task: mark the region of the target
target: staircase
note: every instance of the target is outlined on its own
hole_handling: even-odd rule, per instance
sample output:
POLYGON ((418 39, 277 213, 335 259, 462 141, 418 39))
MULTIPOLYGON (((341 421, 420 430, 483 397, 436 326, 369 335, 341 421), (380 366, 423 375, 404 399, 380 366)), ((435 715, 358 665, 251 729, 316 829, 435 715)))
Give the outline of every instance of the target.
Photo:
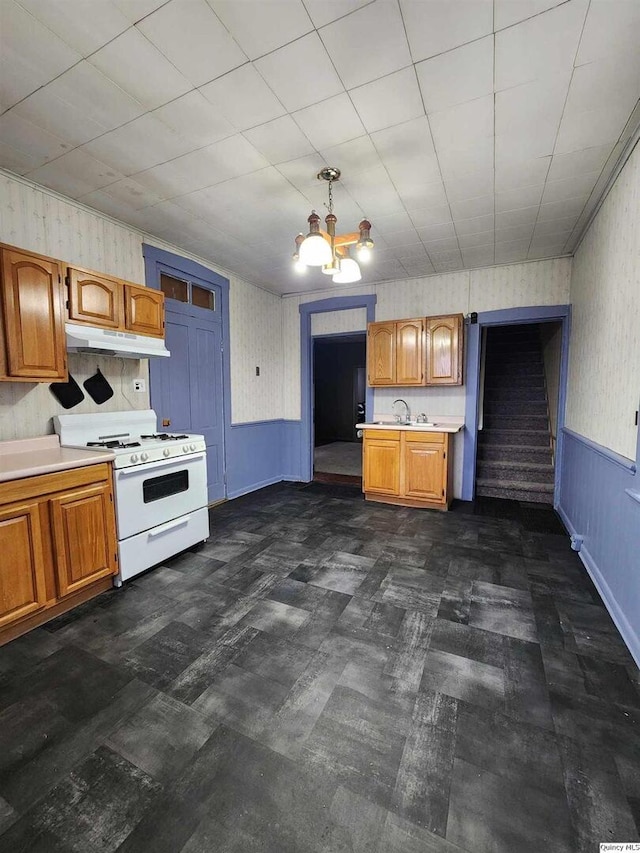
POLYGON ((478 432, 478 454, 476 476, 476 495, 548 504, 553 504, 554 475, 547 395, 538 325, 500 327, 488 330, 485 368, 483 429, 478 432))

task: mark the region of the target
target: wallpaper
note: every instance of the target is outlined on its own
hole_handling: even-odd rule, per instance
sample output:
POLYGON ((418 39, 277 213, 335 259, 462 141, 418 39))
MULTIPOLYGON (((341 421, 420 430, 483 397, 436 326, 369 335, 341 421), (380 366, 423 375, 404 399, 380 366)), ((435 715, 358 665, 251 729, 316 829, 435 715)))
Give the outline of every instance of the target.
MULTIPOLYGON (((209 262, 111 219, 45 189, 0 171, 0 241, 138 283, 144 284, 142 243, 146 242, 195 260, 210 268, 209 262)), ((263 420, 281 416, 282 358, 280 299, 230 275, 230 314, 232 414, 233 422, 263 420), (255 366, 261 366, 261 377, 255 377, 255 366)), ((63 411, 45 384, 0 383, 0 440, 41 435, 53 431, 51 417, 63 411)), ((148 361, 69 355, 69 367, 78 382, 93 374, 98 363, 114 389, 114 397, 99 407, 100 412, 149 407, 149 394, 132 392, 133 380, 139 376, 148 380, 148 361)), ((80 413, 98 408, 86 399, 72 411, 80 413)), ((225 270, 215 270, 224 275, 229 276, 225 270)))
POLYGON ((324 312, 311 315, 311 332, 313 336, 318 336, 361 331, 366 331, 367 325, 367 313, 365 308, 352 309, 330 312, 324 312))
POLYGON ((636 457, 637 428, 633 420, 640 401, 640 146, 636 146, 574 256, 571 281, 572 323, 566 424, 572 430, 632 460, 636 457))

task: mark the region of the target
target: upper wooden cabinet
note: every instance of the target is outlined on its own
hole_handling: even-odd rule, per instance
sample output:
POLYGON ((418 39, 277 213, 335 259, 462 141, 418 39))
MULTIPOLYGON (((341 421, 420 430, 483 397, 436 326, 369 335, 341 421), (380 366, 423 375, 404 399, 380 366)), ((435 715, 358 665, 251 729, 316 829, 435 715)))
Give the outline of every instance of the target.
POLYGON ((462 314, 451 316, 443 316, 427 318, 426 328, 427 332, 427 385, 461 385, 463 372, 462 365, 463 345, 463 321, 462 314))
POLYGON ((125 329, 134 332, 153 336, 164 337, 164 293, 148 288, 126 284, 124 288, 125 324, 125 329))
POLYGON ((367 353, 368 359, 368 381, 370 386, 405 386, 462 385, 463 316, 459 315, 371 323, 368 327, 367 353))
POLYGON ((67 379, 64 325, 64 292, 59 262, 37 255, 6 247, 1 249, 1 294, 2 315, 0 325, 0 380, 13 381, 52 382, 67 379))
POLYGON ((117 280, 82 271, 74 268, 69 268, 67 282, 69 290, 68 309, 69 319, 74 322, 95 325, 108 328, 119 328, 122 323, 123 313, 122 301, 123 297, 121 284, 117 280))
POLYGON ((424 378, 424 319, 415 319, 389 322, 371 323, 368 328, 368 381, 371 386, 422 385, 424 378))
POLYGON ((157 337, 164 337, 164 294, 159 291, 126 282, 87 270, 70 267, 67 275, 68 297, 68 316, 70 321, 75 323, 125 331, 157 337))

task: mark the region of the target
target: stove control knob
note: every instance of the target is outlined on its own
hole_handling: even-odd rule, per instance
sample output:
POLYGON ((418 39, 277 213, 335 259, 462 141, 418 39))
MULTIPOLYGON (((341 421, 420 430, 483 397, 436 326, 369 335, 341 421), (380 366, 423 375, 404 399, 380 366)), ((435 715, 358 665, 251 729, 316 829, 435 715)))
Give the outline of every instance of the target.
POLYGON ((169 448, 164 448, 163 451, 163 455, 164 457, 168 457, 170 455, 170 451, 169 448))
POLYGON ((147 461, 149 457, 148 453, 144 452, 142 452, 140 456, 140 458, 142 462, 146 462, 147 461))
POLYGON ((196 446, 193 442, 189 447, 190 451, 192 451, 192 452, 196 450, 196 446))
POLYGON ((189 448, 188 445, 183 445, 182 447, 182 451, 183 453, 187 453, 189 452, 189 448))
POLYGON ((131 463, 134 464, 138 462, 138 454, 135 453, 131 455, 130 460, 131 463))

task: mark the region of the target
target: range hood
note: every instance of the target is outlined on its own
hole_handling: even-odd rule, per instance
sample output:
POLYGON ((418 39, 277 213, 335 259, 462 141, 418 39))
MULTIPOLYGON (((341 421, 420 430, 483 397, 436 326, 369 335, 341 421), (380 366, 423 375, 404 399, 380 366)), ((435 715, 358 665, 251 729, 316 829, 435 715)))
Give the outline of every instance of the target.
POLYGON ((139 359, 159 356, 164 357, 170 356, 170 352, 165 346, 164 339, 120 331, 87 326, 67 322, 65 326, 67 351, 100 355, 139 359))

